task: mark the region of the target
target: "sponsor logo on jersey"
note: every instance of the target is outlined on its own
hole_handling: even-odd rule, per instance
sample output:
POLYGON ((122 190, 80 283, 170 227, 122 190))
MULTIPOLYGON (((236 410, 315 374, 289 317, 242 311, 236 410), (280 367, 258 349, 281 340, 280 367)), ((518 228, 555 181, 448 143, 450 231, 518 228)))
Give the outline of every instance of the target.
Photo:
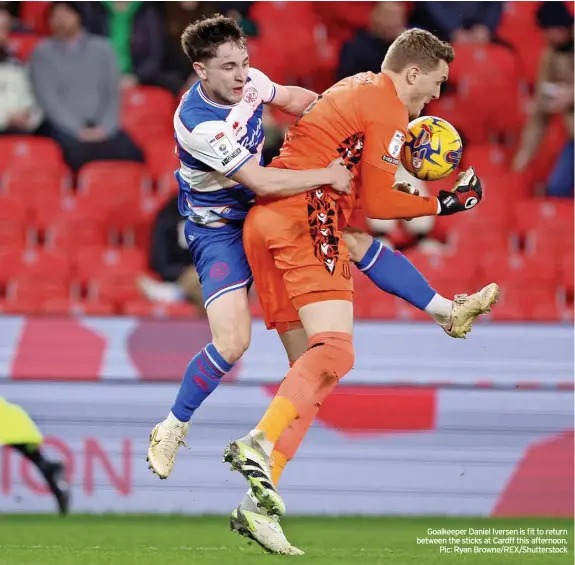
POLYGON ((383 155, 382 160, 383 160, 393 165, 398 166, 399 164, 399 160, 395 158, 391 157, 387 155, 383 155))
POLYGON ((225 166, 230 163, 230 162, 241 154, 241 148, 238 147, 237 149, 230 154, 224 159, 221 161, 222 166, 225 166))
POLYGON ((390 156, 394 158, 398 158, 400 154, 403 145, 405 141, 405 135, 401 130, 396 130, 388 146, 388 152, 390 156))

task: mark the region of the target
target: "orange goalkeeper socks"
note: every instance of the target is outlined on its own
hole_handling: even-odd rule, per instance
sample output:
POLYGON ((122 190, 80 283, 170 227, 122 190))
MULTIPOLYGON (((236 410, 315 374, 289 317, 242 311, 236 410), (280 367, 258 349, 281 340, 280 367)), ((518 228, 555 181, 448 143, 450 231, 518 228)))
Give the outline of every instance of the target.
POLYGON ((340 332, 325 332, 314 335, 309 341, 309 346, 305 353, 299 358, 287 374, 274 399, 256 428, 264 433, 265 439, 273 445, 292 421, 300 415, 310 412, 315 407, 319 408, 322 402, 338 383, 339 379, 349 372, 353 366, 354 356, 351 334, 340 332))

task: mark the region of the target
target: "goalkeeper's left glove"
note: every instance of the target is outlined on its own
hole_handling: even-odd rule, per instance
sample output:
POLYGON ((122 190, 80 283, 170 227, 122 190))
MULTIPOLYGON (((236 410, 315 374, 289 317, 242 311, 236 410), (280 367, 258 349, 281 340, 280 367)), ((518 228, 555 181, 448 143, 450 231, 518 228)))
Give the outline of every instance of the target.
POLYGON ((459 175, 457 182, 452 191, 447 191, 443 190, 439 192, 438 197, 440 208, 439 215, 448 215, 472 209, 482 200, 483 194, 481 183, 475 172, 474 168, 470 167, 467 171, 459 175))

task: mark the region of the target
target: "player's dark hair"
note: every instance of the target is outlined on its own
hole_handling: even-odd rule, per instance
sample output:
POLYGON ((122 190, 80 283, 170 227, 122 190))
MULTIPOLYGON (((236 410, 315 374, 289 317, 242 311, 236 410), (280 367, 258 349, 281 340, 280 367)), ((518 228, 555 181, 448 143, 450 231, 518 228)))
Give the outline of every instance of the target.
POLYGON ((455 54, 452 46, 448 43, 443 41, 428 31, 416 28, 413 28, 403 32, 398 36, 389 48, 383 62, 382 68, 398 73, 402 71, 407 67, 414 64, 418 65, 425 74, 436 69, 438 64, 442 60, 449 64, 454 60, 455 54))
POLYGON ((215 57, 219 46, 225 43, 232 42, 238 46, 243 48, 245 47, 246 37, 243 31, 234 19, 226 17, 219 14, 209 17, 205 17, 187 26, 181 36, 181 42, 183 50, 192 63, 209 59, 215 57))

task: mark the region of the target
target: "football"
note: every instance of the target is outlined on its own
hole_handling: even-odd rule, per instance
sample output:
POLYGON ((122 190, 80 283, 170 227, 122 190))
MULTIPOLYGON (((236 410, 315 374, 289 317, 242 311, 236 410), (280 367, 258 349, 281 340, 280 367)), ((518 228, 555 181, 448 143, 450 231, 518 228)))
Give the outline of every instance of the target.
POLYGON ((412 175, 419 179, 429 181, 442 179, 452 173, 458 166, 462 156, 462 143, 459 133, 450 123, 441 118, 430 116, 423 116, 409 123, 406 139, 401 152, 401 161, 405 169, 412 175))

